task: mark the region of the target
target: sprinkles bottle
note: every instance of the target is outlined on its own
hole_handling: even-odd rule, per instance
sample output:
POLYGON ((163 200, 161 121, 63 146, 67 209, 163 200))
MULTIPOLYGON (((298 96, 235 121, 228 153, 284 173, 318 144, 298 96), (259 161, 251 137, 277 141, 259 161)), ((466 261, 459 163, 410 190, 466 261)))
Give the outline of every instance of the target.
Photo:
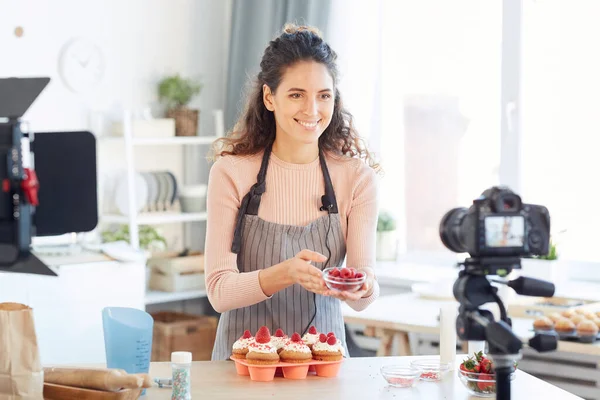
POLYGON ((192 354, 189 352, 174 352, 171 354, 172 372, 172 395, 171 400, 191 400, 191 370, 192 354))

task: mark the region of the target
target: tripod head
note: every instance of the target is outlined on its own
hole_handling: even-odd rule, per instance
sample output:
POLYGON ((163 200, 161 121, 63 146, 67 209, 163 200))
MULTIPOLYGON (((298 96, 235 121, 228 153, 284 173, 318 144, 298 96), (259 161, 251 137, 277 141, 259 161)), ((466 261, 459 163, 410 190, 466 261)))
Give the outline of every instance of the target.
MULTIPOLYGON (((458 265, 463 267, 453 287, 453 293, 460 305, 456 323, 457 335, 460 339, 467 341, 487 341, 489 349, 488 354, 495 363, 497 399, 506 400, 510 399, 510 375, 513 371, 514 361, 521 358, 522 341, 512 332, 512 323, 508 315, 504 304, 497 292, 497 288, 491 285, 488 275, 506 276, 514 269, 521 269, 520 258, 516 257, 485 257, 481 258, 469 258, 458 265), (497 322, 490 311, 479 309, 482 305, 493 302, 498 305, 500 312, 500 318, 497 322)), ((532 296, 553 297, 555 289, 554 284, 545 281, 524 277, 520 277, 511 281, 492 280, 498 283, 506 284, 518 294, 532 296)), ((557 338, 554 334, 538 334, 529 340, 528 345, 539 352, 557 350, 557 338)))

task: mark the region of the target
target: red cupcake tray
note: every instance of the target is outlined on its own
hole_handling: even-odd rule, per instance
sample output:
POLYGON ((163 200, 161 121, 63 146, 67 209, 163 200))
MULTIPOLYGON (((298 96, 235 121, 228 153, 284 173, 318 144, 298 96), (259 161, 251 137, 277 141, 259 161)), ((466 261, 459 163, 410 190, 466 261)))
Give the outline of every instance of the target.
POLYGON ((250 376, 250 380, 265 382, 274 380, 276 375, 282 375, 287 379, 304 379, 308 376, 309 372, 313 372, 320 377, 335 377, 338 375, 343 359, 339 361, 318 361, 314 360, 304 363, 286 363, 280 362, 276 364, 268 365, 262 365, 250 364, 244 359, 237 359, 230 357, 235 363, 237 374, 241 376, 250 376))

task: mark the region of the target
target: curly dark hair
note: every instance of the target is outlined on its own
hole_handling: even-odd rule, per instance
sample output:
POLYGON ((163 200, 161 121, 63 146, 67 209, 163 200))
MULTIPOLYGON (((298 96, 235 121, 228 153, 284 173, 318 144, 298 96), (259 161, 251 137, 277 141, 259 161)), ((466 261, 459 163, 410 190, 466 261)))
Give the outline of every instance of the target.
POLYGON ((337 55, 323 39, 320 32, 315 27, 286 24, 280 36, 271 41, 265 50, 260 65, 260 71, 249 94, 245 110, 231 132, 225 137, 218 139, 213 143, 209 159, 213 160, 224 155, 248 155, 255 154, 265 149, 275 140, 276 126, 274 114, 265 107, 263 100, 263 85, 267 85, 274 93, 278 87, 286 68, 302 61, 313 61, 326 65, 334 83, 334 108, 330 124, 319 138, 320 149, 336 154, 363 159, 368 165, 378 171, 382 170, 358 134, 353 124, 353 116, 344 108, 337 85, 338 71, 336 63, 337 55))

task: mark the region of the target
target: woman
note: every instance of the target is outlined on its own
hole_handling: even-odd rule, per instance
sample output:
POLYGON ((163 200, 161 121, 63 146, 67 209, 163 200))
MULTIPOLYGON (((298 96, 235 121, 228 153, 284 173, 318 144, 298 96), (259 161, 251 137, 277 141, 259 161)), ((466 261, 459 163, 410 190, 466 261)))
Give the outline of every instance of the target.
POLYGON ((229 359, 233 342, 247 329, 254 333, 264 324, 274 333, 280 327, 289 336, 298 331, 302 336, 312 324, 321 332, 332 332, 346 344, 340 299, 356 310, 363 310, 378 297, 379 289, 373 270, 377 214, 376 165, 352 126, 351 115, 344 110, 337 86, 336 55, 314 28, 286 25, 282 34, 270 43, 264 53, 255 87, 250 96, 244 113, 230 136, 216 141, 213 150, 217 159, 210 172, 207 204, 208 210, 205 275, 208 297, 215 310, 221 313, 212 360, 229 359), (342 266, 347 251, 347 266, 363 271, 367 278, 365 284, 355 293, 328 290, 322 277, 323 268, 342 266))

